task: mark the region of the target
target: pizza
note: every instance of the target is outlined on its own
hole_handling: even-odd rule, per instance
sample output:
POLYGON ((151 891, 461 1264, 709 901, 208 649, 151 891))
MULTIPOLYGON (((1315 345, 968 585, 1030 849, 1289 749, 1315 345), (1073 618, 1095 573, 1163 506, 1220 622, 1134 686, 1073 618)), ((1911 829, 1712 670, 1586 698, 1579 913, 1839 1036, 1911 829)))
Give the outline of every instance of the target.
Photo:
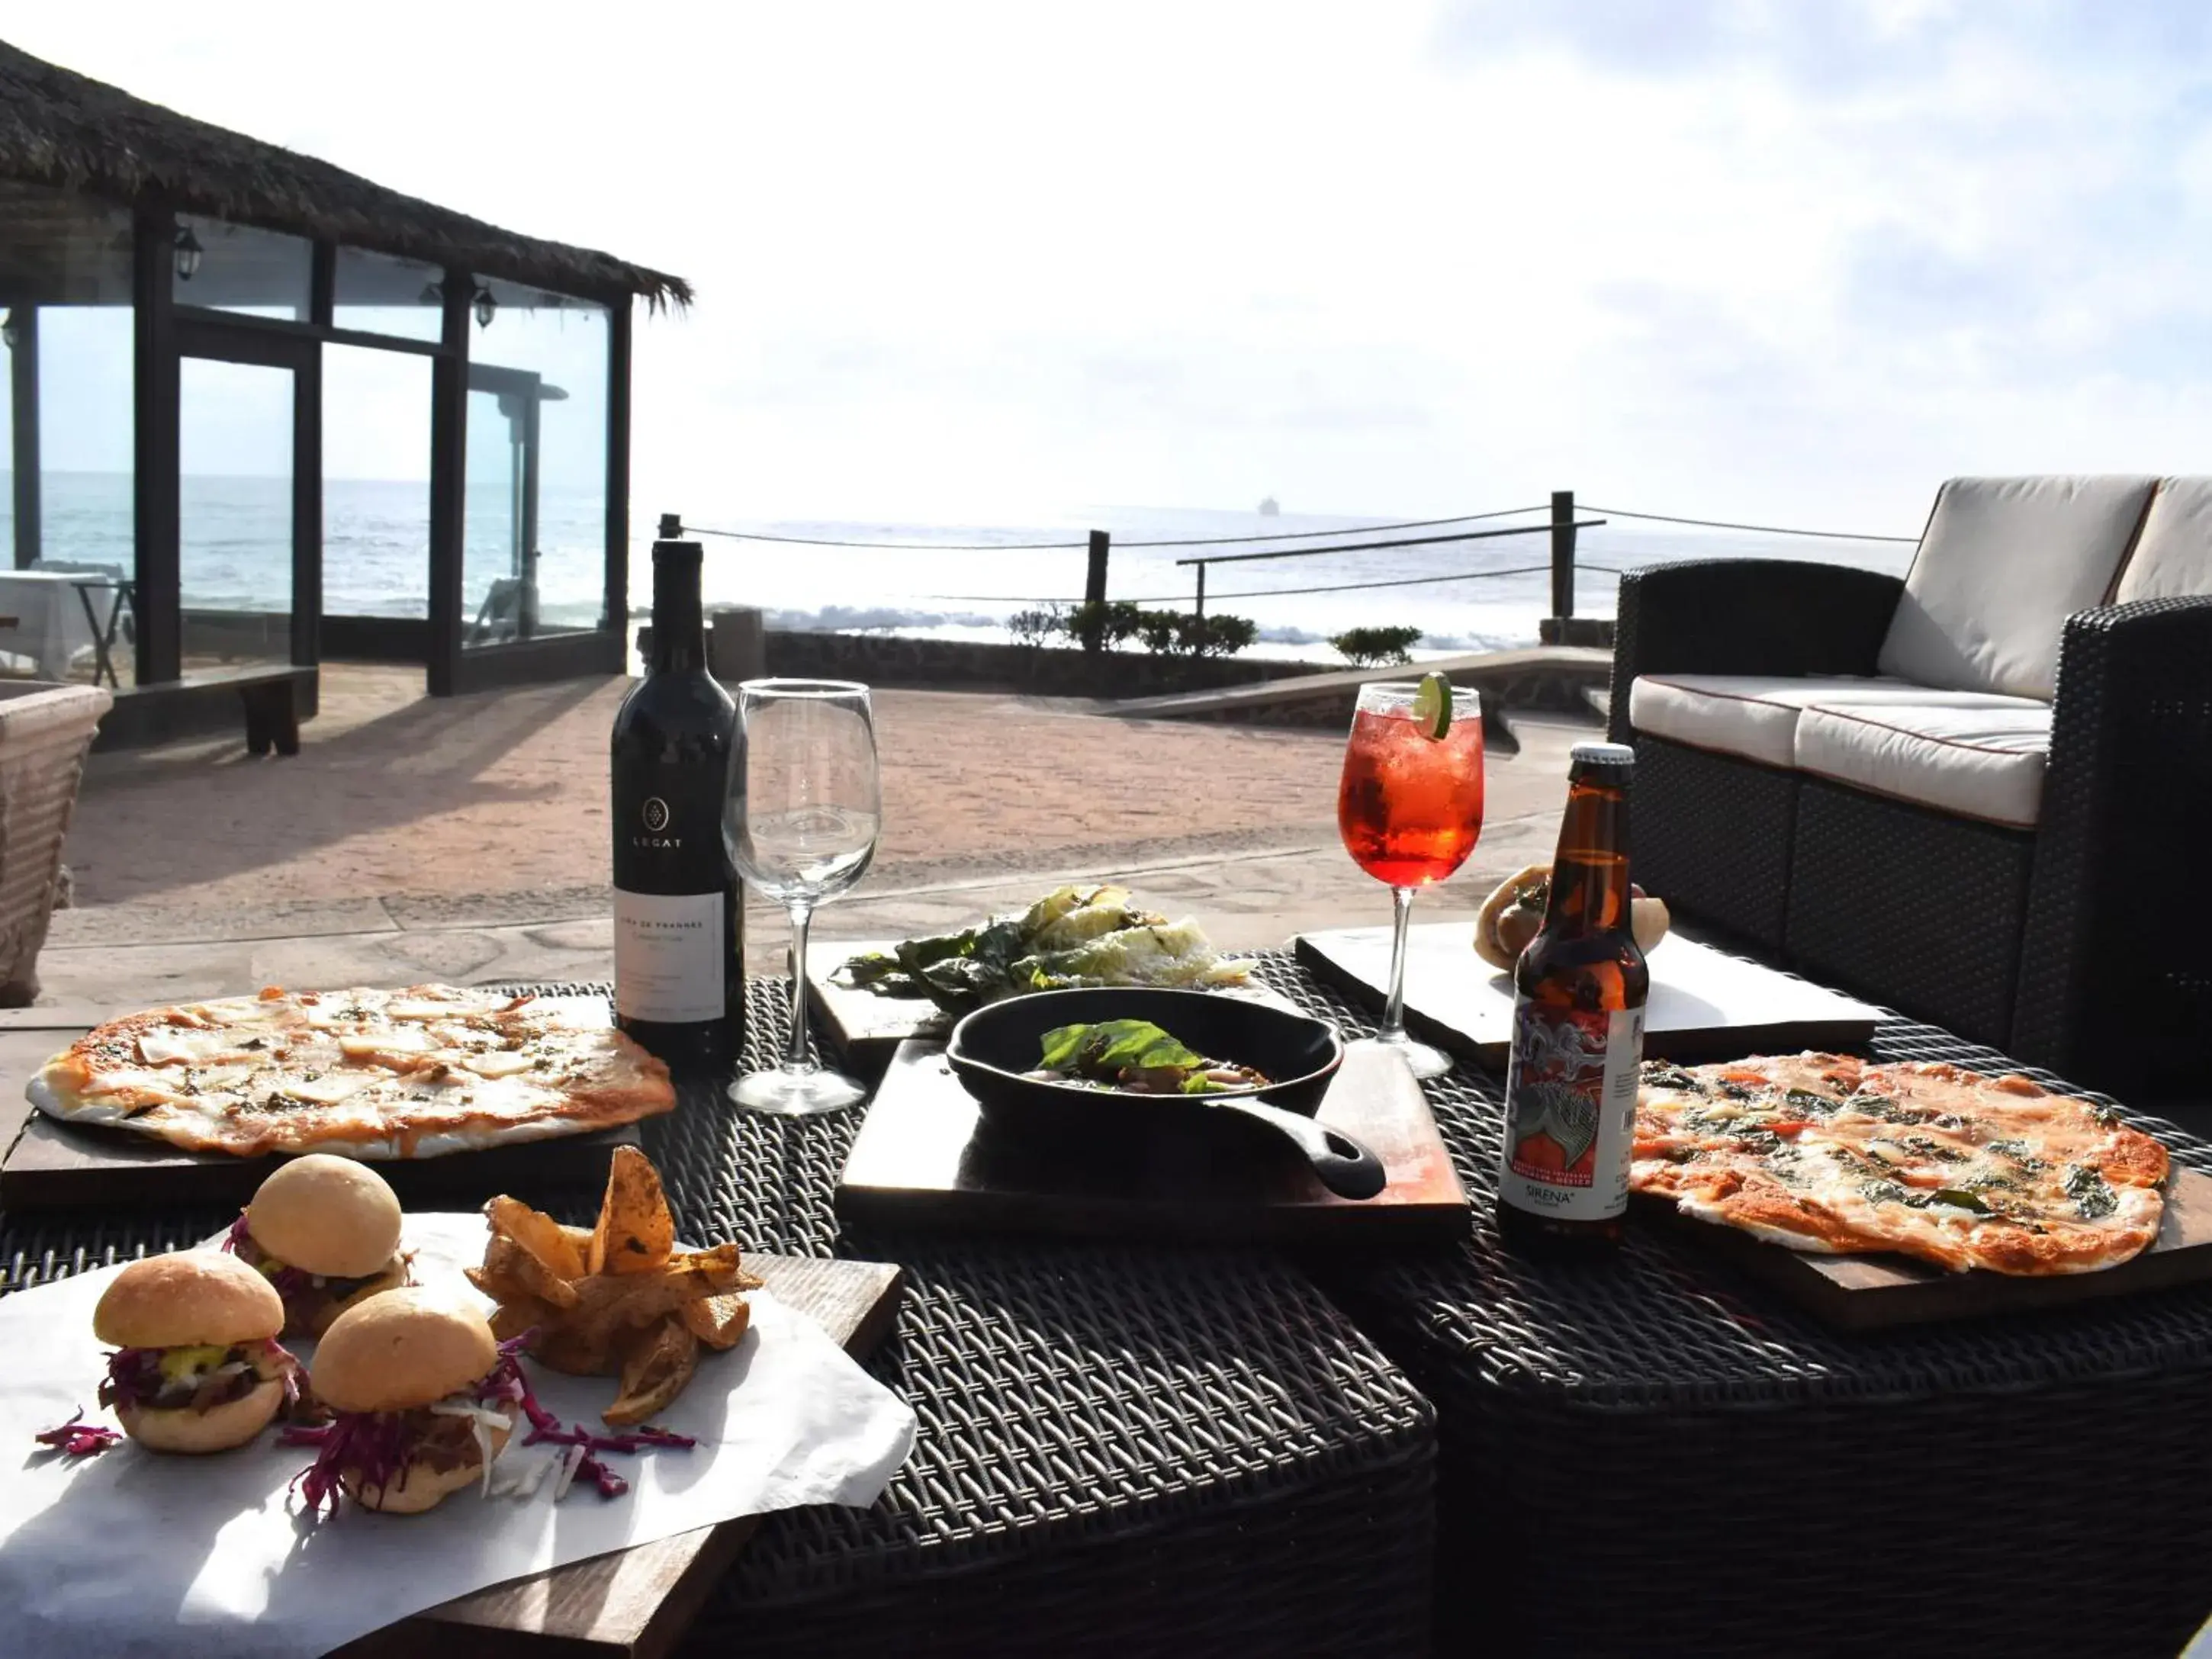
POLYGON ((602 1000, 514 996, 432 984, 405 988, 295 993, 271 987, 253 996, 177 1005, 118 1018, 96 1028, 47 1063, 27 1091, 33 1106, 62 1121, 120 1127, 191 1150, 247 1155, 321 1152, 367 1159, 416 1158, 612 1127, 672 1109, 676 1099, 666 1066, 610 1025, 602 1000))
POLYGON ((1840 1054, 1809 1053, 1692 1067, 1649 1061, 1642 1067, 1631 1175, 1631 1190, 1673 1200, 1680 1212, 1801 1250, 1818 1253, 1898 1252, 1956 1271, 1976 1267, 2023 1277, 2095 1271, 2129 1260, 2159 1234, 2169 1157, 2158 1139, 2124 1125, 2112 1109, 2050 1091, 2021 1075, 1989 1077, 1943 1062, 1873 1064, 1840 1054))

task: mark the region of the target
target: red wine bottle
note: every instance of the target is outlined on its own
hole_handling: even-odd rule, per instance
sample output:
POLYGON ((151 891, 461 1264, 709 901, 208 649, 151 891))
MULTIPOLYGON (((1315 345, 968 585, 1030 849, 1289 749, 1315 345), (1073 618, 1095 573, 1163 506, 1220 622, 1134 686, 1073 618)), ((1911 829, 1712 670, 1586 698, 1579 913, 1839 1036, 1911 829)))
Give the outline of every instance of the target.
POLYGON ((701 600, 702 549, 697 542, 655 542, 652 648, 648 670, 627 695, 615 716, 611 741, 617 1024, 680 1074, 726 1070, 742 1047, 744 1026, 742 909, 738 880, 722 833, 724 801, 733 754, 742 742, 732 698, 712 677, 706 664, 701 600))

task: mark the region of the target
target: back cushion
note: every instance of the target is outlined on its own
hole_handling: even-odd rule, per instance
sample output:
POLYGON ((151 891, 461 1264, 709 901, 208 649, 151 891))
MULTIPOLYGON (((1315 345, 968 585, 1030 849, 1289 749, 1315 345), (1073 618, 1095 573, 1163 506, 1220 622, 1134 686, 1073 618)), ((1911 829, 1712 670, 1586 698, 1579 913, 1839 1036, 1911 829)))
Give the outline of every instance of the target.
POLYGON ((2071 614, 2104 603, 2157 483, 2151 477, 2052 477, 1954 479, 1942 485, 1878 660, 1880 672, 1938 688, 2051 699, 2063 621, 2071 614))
POLYGON ((2212 477, 2172 477, 2162 481, 2134 550, 2123 570, 2114 598, 2119 603, 2148 599, 2212 596, 2212 477))

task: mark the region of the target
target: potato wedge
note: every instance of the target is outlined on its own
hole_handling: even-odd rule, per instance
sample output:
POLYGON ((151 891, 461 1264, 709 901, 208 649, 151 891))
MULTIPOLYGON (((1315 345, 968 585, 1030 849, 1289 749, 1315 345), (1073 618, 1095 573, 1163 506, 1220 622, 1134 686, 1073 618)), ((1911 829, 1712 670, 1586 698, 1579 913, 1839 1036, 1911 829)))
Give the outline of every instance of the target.
POLYGON ((750 1304, 741 1294, 731 1292, 684 1303, 678 1313, 684 1323, 703 1345, 716 1351, 726 1351, 741 1340, 750 1323, 750 1304))
POLYGON ((485 1207, 494 1231, 510 1239, 550 1274, 564 1281, 573 1281, 585 1275, 584 1247, 552 1218, 504 1194, 493 1198, 485 1207))
POLYGON ((674 1248, 675 1225, 657 1170, 642 1152, 632 1146, 616 1147, 601 1212, 586 1254, 586 1264, 590 1274, 629 1275, 647 1273, 668 1262, 674 1248))
POLYGON ((499 1299, 505 1299, 495 1285, 507 1286, 521 1294, 533 1297, 558 1309, 575 1306, 580 1294, 571 1283, 550 1271, 512 1237, 495 1234, 488 1243, 481 1276, 470 1275, 478 1288, 499 1299))
POLYGON ((644 1422, 667 1405, 688 1382, 697 1366, 700 1345, 694 1333, 679 1319, 665 1318, 636 1335, 624 1348, 620 1394, 602 1416, 609 1425, 620 1426, 644 1422))
POLYGON ((560 1313, 544 1302, 530 1296, 501 1297, 489 1322, 496 1340, 506 1342, 535 1329, 542 1334, 553 1328, 560 1313))

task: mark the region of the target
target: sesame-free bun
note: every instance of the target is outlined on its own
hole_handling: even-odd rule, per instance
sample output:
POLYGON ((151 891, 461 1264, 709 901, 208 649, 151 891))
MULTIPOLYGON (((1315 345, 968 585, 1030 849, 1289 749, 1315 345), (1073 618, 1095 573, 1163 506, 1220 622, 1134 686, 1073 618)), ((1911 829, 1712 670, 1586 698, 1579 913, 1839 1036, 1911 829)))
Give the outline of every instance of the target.
POLYGON ((319 1343, 312 1367, 312 1389, 318 1400, 343 1412, 398 1411, 428 1406, 477 1382, 493 1368, 498 1358, 497 1343, 482 1313, 455 1293, 411 1285, 361 1301, 337 1316, 319 1343))
MULTIPOLYGON (((434 1471, 420 1462, 410 1462, 397 1480, 386 1487, 363 1490, 350 1471, 342 1476, 342 1483, 348 1494, 367 1509, 396 1514, 415 1514, 431 1509, 449 1494, 482 1482, 483 1464, 477 1462, 450 1470, 434 1471)), ((496 1407, 509 1418, 507 1425, 489 1430, 493 1457, 504 1448, 513 1431, 513 1407, 496 1407)))
POLYGON ((285 1324, 285 1310, 282 1299, 262 1274, 228 1254, 197 1249, 142 1260, 125 1267, 101 1295, 94 1312, 94 1333, 103 1342, 125 1348, 159 1348, 204 1344, 234 1345, 275 1338, 285 1324))
POLYGON ((309 1154, 284 1164, 264 1182, 245 1212, 249 1231, 263 1249, 286 1264, 330 1278, 362 1278, 387 1268, 401 1237, 404 1214, 390 1186, 377 1173, 356 1160, 324 1154, 309 1154))
POLYGON ((270 1379, 237 1400, 206 1409, 142 1407, 124 1401, 114 1407, 125 1431, 140 1443, 155 1451, 201 1455, 230 1449, 252 1440, 271 1421, 286 1393, 282 1381, 270 1379))

